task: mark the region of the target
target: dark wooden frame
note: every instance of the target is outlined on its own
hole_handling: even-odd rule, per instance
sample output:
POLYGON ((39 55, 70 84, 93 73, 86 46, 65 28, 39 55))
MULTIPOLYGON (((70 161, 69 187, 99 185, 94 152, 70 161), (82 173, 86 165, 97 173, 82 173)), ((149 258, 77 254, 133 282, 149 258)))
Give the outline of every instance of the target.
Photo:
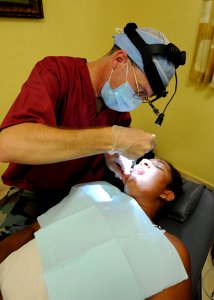
POLYGON ((42 0, 32 0, 24 1, 27 3, 21 3, 21 1, 9 0, 5 1, 0 0, 0 17, 9 17, 28 18, 42 18, 44 17, 43 10, 42 0))

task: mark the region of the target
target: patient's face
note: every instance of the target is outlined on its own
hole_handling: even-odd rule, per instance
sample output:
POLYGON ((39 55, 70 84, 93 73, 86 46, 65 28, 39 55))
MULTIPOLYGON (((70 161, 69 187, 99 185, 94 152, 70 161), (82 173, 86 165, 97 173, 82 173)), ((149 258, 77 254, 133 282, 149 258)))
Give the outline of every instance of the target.
POLYGON ((168 185, 171 181, 171 176, 170 167, 167 162, 163 160, 155 159, 147 160, 149 159, 143 159, 140 163, 135 166, 131 174, 132 175, 124 176, 123 180, 125 187, 125 192, 136 199, 138 197, 156 198, 166 189, 168 185))

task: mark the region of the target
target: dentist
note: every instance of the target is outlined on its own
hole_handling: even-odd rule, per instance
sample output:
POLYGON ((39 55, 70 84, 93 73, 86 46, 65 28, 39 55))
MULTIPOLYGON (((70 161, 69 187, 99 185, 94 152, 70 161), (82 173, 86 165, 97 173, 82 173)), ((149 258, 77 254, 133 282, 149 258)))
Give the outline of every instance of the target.
MULTIPOLYGON (((132 160, 136 160, 155 147, 155 136, 137 128, 130 128, 131 119, 129 112, 144 102, 148 102, 151 96, 157 99, 166 95, 165 88, 175 73, 175 69, 183 62, 178 62, 179 51, 176 60, 170 52, 169 58, 166 54, 154 55, 153 60, 149 60, 149 68, 142 58, 143 46, 135 45, 130 38, 130 25, 127 30, 114 36, 114 46, 107 54, 93 62, 87 62, 85 58, 61 57, 48 56, 36 64, 8 113, 5 117, 0 127, 0 161, 9 165, 2 177, 3 184, 10 186, 9 192, 0 202, 0 236, 2 240, 14 232, 35 221, 37 216, 53 206, 66 196, 74 184, 100 180, 111 180, 111 170, 120 178, 122 173, 120 155, 132 160)), ((150 28, 132 28, 132 33, 148 45, 157 45, 168 46, 169 42, 161 32, 150 28)))

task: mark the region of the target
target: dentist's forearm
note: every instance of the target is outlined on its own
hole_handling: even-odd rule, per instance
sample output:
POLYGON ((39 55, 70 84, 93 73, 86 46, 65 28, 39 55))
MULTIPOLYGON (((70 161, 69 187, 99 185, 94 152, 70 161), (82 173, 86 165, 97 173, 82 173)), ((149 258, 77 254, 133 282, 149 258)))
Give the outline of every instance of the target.
POLYGON ((99 129, 86 129, 74 130, 53 128, 42 124, 28 123, 24 123, 12 126, 5 129, 0 132, 0 161, 8 163, 9 162, 24 164, 44 164, 53 163, 70 160, 97 154, 104 153, 112 149, 113 142, 112 127, 107 127, 99 129))

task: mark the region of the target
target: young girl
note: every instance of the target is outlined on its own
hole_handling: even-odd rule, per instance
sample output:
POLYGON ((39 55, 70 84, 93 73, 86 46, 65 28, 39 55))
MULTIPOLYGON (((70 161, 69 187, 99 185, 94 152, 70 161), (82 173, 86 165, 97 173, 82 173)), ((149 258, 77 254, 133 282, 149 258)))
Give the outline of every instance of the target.
MULTIPOLYGON (((72 282, 77 280, 77 274, 72 278, 72 268, 69 276, 61 270, 57 277, 63 276, 65 282, 67 277, 71 280, 64 290, 59 278, 59 286, 48 278, 50 270, 45 270, 44 256, 47 260, 55 253, 63 253, 73 247, 77 240, 91 242, 100 235, 104 239, 105 234, 101 231, 103 217, 120 243, 133 236, 133 244, 128 244, 123 249, 129 262, 135 264, 135 271, 140 275, 136 275, 139 295, 135 296, 123 295, 123 299, 176 300, 184 299, 191 300, 191 287, 190 262, 188 254, 183 244, 179 239, 163 230, 156 228, 154 222, 155 216, 165 204, 171 202, 180 192, 182 188, 181 177, 171 164, 163 160, 155 159, 144 159, 134 167, 131 174, 123 174, 122 178, 125 193, 106 182, 98 182, 74 186, 68 196, 60 203, 38 218, 38 222, 4 240, 0 245, 1 261, 5 258, 0 267, 0 282, 3 299, 13 300, 11 293, 16 293, 16 300, 57 299, 56 292, 63 293, 68 288, 71 294, 66 298, 62 293, 58 299, 72 299, 81 300, 86 298, 77 295, 83 295, 85 288, 88 294, 87 299, 100 299, 99 288, 99 277, 93 288, 90 282, 92 292, 91 297, 86 287, 78 288, 74 297, 74 291, 78 285, 82 284, 83 277, 90 280, 99 264, 96 260, 100 253, 104 262, 109 260, 108 253, 99 252, 95 257, 94 267, 90 270, 86 269, 80 276, 80 282, 72 287, 72 282), (73 223, 79 211, 86 213, 82 223, 73 223), (87 224, 88 210, 83 210, 90 207, 94 214, 87 224), (66 222, 71 217, 72 222, 61 231, 62 223, 66 222), (43 243, 47 243, 47 253, 42 253, 43 243), (140 243, 144 243, 142 248, 136 249, 140 243), (17 250, 6 259, 13 250, 17 250), (138 262, 137 252, 141 256, 138 262), (100 224, 96 223, 101 216, 100 224), (36 239, 33 238, 36 231, 36 239), (147 262, 147 270, 144 263, 147 262), (70 224, 80 224, 75 226, 70 224), (145 274, 140 274, 143 270, 145 274), (46 279, 42 279, 44 274, 46 279), (91 274, 88 279, 87 274, 91 274)), ((122 291, 116 287, 123 283, 123 275, 128 277, 127 273, 121 274, 115 284, 115 295, 114 290, 108 298, 109 289, 113 289, 110 283, 114 273, 107 278, 106 286, 102 286, 103 294, 101 299, 121 299, 118 294, 122 291), (108 292, 104 289, 109 287, 108 292)), ((116 269, 112 266, 116 273, 120 271, 119 260, 116 260, 116 269)), ((109 269, 114 256, 112 251, 108 267, 109 269)), ((122 289, 131 290, 128 285, 122 289)), ((58 265, 54 269, 58 269, 58 265)))

